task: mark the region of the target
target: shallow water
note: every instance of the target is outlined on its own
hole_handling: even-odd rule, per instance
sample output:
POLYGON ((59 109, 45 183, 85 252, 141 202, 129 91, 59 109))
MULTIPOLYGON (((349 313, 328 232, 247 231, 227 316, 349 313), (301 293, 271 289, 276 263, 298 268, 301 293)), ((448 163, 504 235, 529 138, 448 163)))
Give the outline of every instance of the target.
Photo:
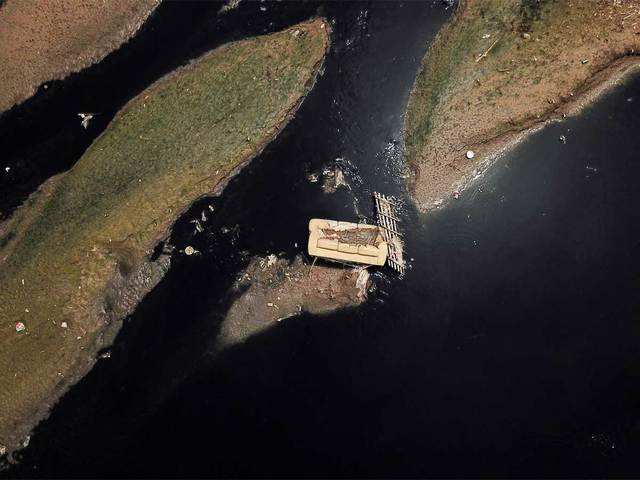
MULTIPOLYGON (((416 71, 429 41, 451 12, 440 3, 372 3, 324 5, 323 12, 334 22, 334 41, 323 75, 286 131, 231 183, 221 198, 202 201, 177 223, 171 241, 180 248, 191 243, 204 254, 196 258, 175 256, 169 274, 127 321, 108 360, 104 360, 66 396, 38 429, 13 476, 111 475, 427 475, 530 474, 589 476, 638 473, 633 459, 638 450, 637 330, 639 247, 637 134, 640 79, 627 83, 580 116, 544 129, 498 163, 483 179, 443 209, 420 218, 408 203, 404 213, 411 268, 403 280, 386 273, 376 274, 377 291, 363 307, 323 317, 306 315, 288 320, 222 352, 215 338, 232 297, 225 293, 251 254, 281 253, 292 258, 305 244, 309 216, 351 219, 372 214, 371 190, 403 196, 401 144, 402 115, 416 71), (327 195, 306 176, 338 162, 352 187, 327 195), (216 211, 204 234, 195 235, 189 221, 210 203, 216 211)), ((264 17, 259 28, 292 23, 316 11, 317 5, 295 3, 290 11, 281 5, 248 3, 212 31, 235 38, 247 32, 241 19, 264 17)), ((168 11, 159 11, 159 31, 172 25, 168 11)), ((202 28, 216 21, 213 7, 198 24, 202 28)), ((146 78, 169 67, 153 67, 146 78)))

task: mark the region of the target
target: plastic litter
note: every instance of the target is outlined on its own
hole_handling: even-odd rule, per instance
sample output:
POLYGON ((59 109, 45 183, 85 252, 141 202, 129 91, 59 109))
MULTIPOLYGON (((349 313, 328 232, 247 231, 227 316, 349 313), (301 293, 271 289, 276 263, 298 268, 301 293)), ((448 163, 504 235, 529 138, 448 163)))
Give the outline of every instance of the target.
POLYGON ((194 254, 197 251, 191 246, 187 246, 184 250, 185 254, 189 256, 194 254))
POLYGON ((68 326, 67 322, 62 322, 61 324, 61 328, 65 329, 69 327, 68 326))
POLYGON ((469 159, 473 159, 475 156, 475 152, 471 150, 468 150, 466 153, 466 158, 469 159))
POLYGON ((95 114, 91 113, 78 113, 78 116, 82 119, 81 121, 81 125, 86 129, 88 128, 89 124, 89 123, 93 118, 95 114))
POLYGON ((20 333, 21 332, 25 330, 26 328, 25 324, 22 322, 17 322, 15 325, 16 332, 20 333))

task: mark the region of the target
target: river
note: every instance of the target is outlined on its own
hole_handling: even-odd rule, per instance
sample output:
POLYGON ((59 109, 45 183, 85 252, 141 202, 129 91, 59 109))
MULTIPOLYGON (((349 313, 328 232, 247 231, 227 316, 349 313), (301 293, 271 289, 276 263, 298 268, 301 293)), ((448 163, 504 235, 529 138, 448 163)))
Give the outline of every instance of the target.
POLYGON ((197 257, 174 256, 169 274, 125 322, 108 359, 101 360, 85 379, 71 389, 37 430, 11 476, 283 476, 406 476, 549 475, 596 476, 639 473, 633 459, 638 450, 638 283, 640 268, 638 163, 640 80, 629 81, 579 116, 538 132, 496 164, 478 183, 444 208, 421 217, 412 208, 403 189, 402 118, 412 83, 429 42, 451 13, 442 2, 301 3, 244 3, 224 17, 216 16, 218 4, 163 4, 135 39, 89 71, 60 82, 0 120, 0 126, 11 125, 15 135, 4 137, 15 177, 0 201, 6 214, 46 176, 69 167, 125 101, 158 76, 223 41, 284 27, 319 11, 333 22, 333 42, 322 77, 284 133, 230 183, 222 197, 200 201, 176 223, 170 242, 181 248, 191 244, 203 253, 197 257), (353 219, 372 216, 371 191, 375 190, 405 198, 404 221, 411 268, 402 280, 387 272, 373 275, 377 290, 363 307, 322 317, 304 315, 284 321, 236 345, 221 345, 215 340, 230 302, 229 287, 252 255, 279 254, 291 258, 305 246, 308 217, 353 219), (326 195, 307 175, 338 163, 351 186, 326 195), (194 234, 190 220, 210 204, 216 211, 202 234, 194 234), (76 125, 75 111, 104 112, 86 133, 76 125), (33 142, 24 141, 33 125, 39 125, 33 142), (54 160, 48 145, 60 145, 62 152, 54 160))

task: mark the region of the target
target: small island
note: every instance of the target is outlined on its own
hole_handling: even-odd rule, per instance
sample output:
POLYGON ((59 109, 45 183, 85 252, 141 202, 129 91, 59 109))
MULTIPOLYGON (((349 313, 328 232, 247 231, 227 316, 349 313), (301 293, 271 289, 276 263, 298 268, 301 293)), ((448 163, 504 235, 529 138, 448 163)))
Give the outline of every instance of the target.
POLYGON ((91 368, 100 350, 110 345, 124 318, 159 281, 169 266, 166 257, 153 260, 153 247, 167 237, 175 220, 199 197, 220 193, 230 178, 260 152, 289 121, 316 80, 329 45, 329 27, 323 19, 315 18, 277 33, 226 44, 160 80, 130 101, 69 171, 49 180, 0 227, 0 424, 0 445, 11 451, 19 447, 35 425, 46 416, 53 403, 91 368))
POLYGON ((637 70, 640 60, 637 53, 640 46, 639 1, 605 1, 461 0, 451 21, 439 34, 423 61, 423 67, 415 82, 405 120, 407 161, 412 171, 410 189, 417 206, 423 211, 436 207, 449 198, 455 198, 469 183, 482 174, 498 154, 548 123, 578 112, 620 79, 637 70))

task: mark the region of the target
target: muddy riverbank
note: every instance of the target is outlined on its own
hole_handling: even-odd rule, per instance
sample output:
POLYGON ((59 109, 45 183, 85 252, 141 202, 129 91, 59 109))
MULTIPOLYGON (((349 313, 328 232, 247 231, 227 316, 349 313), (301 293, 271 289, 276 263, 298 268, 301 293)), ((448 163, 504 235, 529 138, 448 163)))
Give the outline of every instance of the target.
POLYGON ((45 416, 52 403, 92 366, 98 351, 108 346, 123 318, 132 312, 139 300, 155 286, 166 271, 167 258, 149 262, 154 246, 168 236, 173 223, 196 199, 209 194, 219 194, 227 183, 285 127, 313 86, 329 44, 328 25, 319 17, 280 32, 225 45, 157 82, 125 106, 111 124, 70 171, 50 180, 3 224, 0 231, 0 292, 1 344, 0 443, 10 451, 20 446, 33 426, 45 416), (255 98, 267 88, 271 95, 255 98), (18 324, 27 326, 20 332, 18 324))
MULTIPOLYGON (((335 32, 323 75, 278 139, 228 183, 223 196, 201 200, 176 222, 169 242, 177 247, 166 276, 126 320, 109 353, 57 403, 48 419, 41 423, 7 475, 16 478, 68 476, 81 477, 298 477, 310 473, 327 477, 476 477, 483 474, 498 477, 637 477, 640 446, 637 381, 640 248, 638 129, 639 79, 627 82, 578 115, 536 132, 511 151, 456 201, 424 218, 408 205, 401 211, 411 266, 402 282, 380 270, 371 274, 376 290, 362 306, 320 316, 304 313, 277 323, 218 354, 218 335, 238 292, 228 294, 251 258, 272 255, 291 261, 303 249, 309 217, 352 219, 371 215, 371 189, 403 197, 402 125, 407 99, 426 47, 449 14, 439 2, 328 2, 323 6, 335 32), (308 177, 338 164, 350 186, 328 194, 308 177), (212 204, 214 210, 199 234, 191 221, 212 204), (189 256, 176 253, 190 245, 202 254, 189 256)), ((240 2, 230 24, 216 23, 214 12, 198 9, 197 28, 207 39, 222 31, 234 35, 248 24, 261 31, 273 25, 290 25, 314 14, 317 4, 294 2, 240 2)), ((150 75, 142 56, 123 72, 150 75)), ((180 10, 168 3, 166 29, 174 26, 180 10)), ((184 45, 189 35, 181 33, 170 43, 184 45)))
POLYGON ((426 56, 412 93, 406 120, 407 158, 413 172, 410 185, 413 197, 422 211, 441 205, 446 200, 457 197, 466 186, 481 175, 500 153, 548 123, 578 111, 637 68, 640 62, 635 53, 640 47, 640 30, 635 19, 639 7, 635 2, 620 3, 591 0, 587 2, 494 2, 490 0, 468 0, 460 2, 453 20, 444 28, 426 56))
POLYGON ((59 80, 102 60, 105 56, 119 47, 137 32, 148 17, 158 5, 161 0, 130 0, 114 2, 105 2, 98 0, 53 2, 45 0, 8 0, 0 4, 0 83, 0 113, 32 96, 41 85, 48 81, 59 80))
POLYGON ((292 261, 282 258, 278 258, 273 254, 266 257, 253 259, 248 266, 240 275, 232 290, 237 296, 226 315, 218 339, 221 346, 229 346, 239 343, 260 332, 279 323, 305 313, 320 315, 331 313, 339 309, 358 306, 366 300, 369 286, 369 272, 363 268, 345 267, 320 261, 317 264, 306 262, 300 254, 292 261))

